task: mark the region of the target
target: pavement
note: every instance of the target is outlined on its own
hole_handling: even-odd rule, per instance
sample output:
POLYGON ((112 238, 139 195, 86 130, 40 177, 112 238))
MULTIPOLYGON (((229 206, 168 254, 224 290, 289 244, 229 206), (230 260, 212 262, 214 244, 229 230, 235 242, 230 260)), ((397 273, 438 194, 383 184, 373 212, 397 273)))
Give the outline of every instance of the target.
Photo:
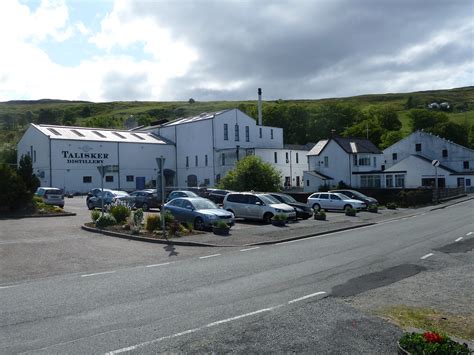
MULTIPOLYGON (((157 243, 191 246, 216 247, 240 247, 261 245, 278 243, 353 229, 360 228, 375 224, 403 218, 408 218, 434 210, 445 208, 474 198, 470 196, 462 196, 461 198, 450 200, 434 206, 427 206, 419 208, 399 208, 395 210, 379 209, 378 213, 372 213, 365 211, 359 211, 355 217, 346 216, 343 212, 327 212, 327 221, 319 221, 312 219, 291 222, 283 227, 279 227, 258 222, 238 219, 236 225, 231 228, 229 235, 225 236, 216 235, 211 232, 171 238, 167 240, 163 239, 153 239, 143 238, 111 232, 104 232, 110 236, 117 236, 135 240, 150 241, 157 243)), ((87 230, 94 231, 89 227, 87 230)))

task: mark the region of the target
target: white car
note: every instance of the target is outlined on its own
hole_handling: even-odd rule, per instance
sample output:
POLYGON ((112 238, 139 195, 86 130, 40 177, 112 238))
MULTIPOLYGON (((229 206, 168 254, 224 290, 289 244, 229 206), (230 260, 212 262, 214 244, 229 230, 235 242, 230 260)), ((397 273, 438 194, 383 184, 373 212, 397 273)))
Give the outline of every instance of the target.
POLYGON ((358 210, 367 208, 367 204, 359 200, 352 199, 340 193, 320 192, 315 193, 308 197, 307 201, 307 205, 318 212, 320 209, 329 210, 346 210, 352 208, 358 210))
POLYGON ((63 208, 65 203, 64 200, 64 194, 62 189, 49 187, 39 187, 36 192, 35 195, 41 198, 45 204, 51 205, 55 205, 60 207, 63 208))
POLYGON ((223 202, 223 208, 234 214, 236 218, 242 218, 258 220, 262 220, 267 223, 270 223, 273 216, 277 214, 286 214, 290 220, 296 220, 296 212, 294 208, 284 203, 282 203, 269 194, 246 192, 231 192, 226 195, 223 202))

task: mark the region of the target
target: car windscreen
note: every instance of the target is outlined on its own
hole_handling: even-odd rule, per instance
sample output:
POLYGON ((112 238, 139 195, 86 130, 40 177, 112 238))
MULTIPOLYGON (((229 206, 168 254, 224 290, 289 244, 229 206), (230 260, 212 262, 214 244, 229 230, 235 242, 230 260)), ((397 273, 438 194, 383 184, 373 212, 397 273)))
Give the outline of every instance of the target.
POLYGON ((341 193, 336 193, 336 195, 337 195, 343 200, 351 200, 351 198, 341 193))
POLYGON ((115 191, 112 193, 116 196, 128 196, 130 195, 126 192, 120 191, 115 191))
POLYGON ((199 197, 197 194, 191 191, 187 191, 186 194, 188 197, 199 197))
POLYGON ((49 189, 45 191, 45 195, 62 195, 63 193, 64 192, 60 189, 49 189))
POLYGON ((286 195, 279 195, 282 199, 284 203, 293 203, 297 202, 292 196, 286 195))
POLYGON ((268 194, 262 194, 257 196, 266 204, 280 204, 281 202, 277 200, 277 199, 272 196, 268 194))
POLYGON ((363 198, 367 198, 367 196, 357 191, 354 191, 353 193, 356 197, 363 198))
POLYGON ((217 207, 212 201, 204 199, 200 200, 194 200, 193 203, 194 207, 196 210, 207 209, 218 209, 218 205, 217 207))

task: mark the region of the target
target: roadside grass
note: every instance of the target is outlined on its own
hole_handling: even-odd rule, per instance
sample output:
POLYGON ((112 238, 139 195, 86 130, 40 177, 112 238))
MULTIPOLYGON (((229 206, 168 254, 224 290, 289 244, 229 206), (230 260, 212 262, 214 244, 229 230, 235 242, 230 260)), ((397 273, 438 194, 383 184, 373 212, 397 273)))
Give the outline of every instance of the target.
POLYGON ((412 307, 400 305, 388 307, 375 312, 376 314, 395 323, 403 328, 411 327, 440 332, 445 334, 470 341, 474 340, 474 314, 453 314, 429 308, 412 307))

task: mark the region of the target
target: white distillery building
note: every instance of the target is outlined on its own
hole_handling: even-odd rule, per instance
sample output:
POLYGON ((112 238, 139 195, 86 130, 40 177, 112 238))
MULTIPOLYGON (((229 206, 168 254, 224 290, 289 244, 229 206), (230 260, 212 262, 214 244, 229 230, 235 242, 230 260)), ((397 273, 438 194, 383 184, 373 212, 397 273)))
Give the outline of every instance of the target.
POLYGON ((69 193, 79 192, 84 193, 93 188, 101 186, 101 176, 97 167, 104 165, 115 166, 104 176, 104 188, 125 190, 129 191, 142 188, 153 180, 156 181, 158 168, 156 158, 165 156, 165 180, 171 187, 174 183, 175 167, 175 148, 173 144, 149 132, 133 132, 121 130, 115 130, 47 125, 39 125, 31 124, 18 144, 18 161, 25 153, 31 156, 34 172, 40 180, 42 186, 48 186, 60 188, 69 193))
POLYGON ((152 132, 175 144, 176 178, 177 187, 206 186, 215 186, 228 171, 233 168, 238 160, 248 155, 256 155, 274 166, 282 174, 282 186, 302 186, 303 171, 307 169, 307 162, 306 155, 309 150, 308 146, 285 146, 283 140, 283 128, 265 126, 258 124, 254 119, 237 109, 232 109, 211 113, 203 113, 197 116, 180 119, 159 125, 145 128, 139 128, 140 131, 152 132))
POLYGON ((404 173, 405 187, 415 188, 423 186, 432 188, 435 184, 436 172, 438 179, 438 186, 442 188, 464 187, 467 190, 472 189, 474 176, 474 150, 465 147, 427 132, 421 131, 416 131, 383 151, 386 169, 386 172, 396 171, 404 173), (441 163, 436 170, 432 163, 433 160, 437 160, 441 163))
POLYGON ((304 172, 304 179, 305 183, 304 190, 306 192, 318 191, 321 186, 335 186, 342 181, 348 186, 357 187, 381 187, 380 178, 383 163, 383 153, 373 143, 366 139, 344 137, 333 137, 329 139, 321 140, 312 148, 308 154, 308 170, 304 172))

